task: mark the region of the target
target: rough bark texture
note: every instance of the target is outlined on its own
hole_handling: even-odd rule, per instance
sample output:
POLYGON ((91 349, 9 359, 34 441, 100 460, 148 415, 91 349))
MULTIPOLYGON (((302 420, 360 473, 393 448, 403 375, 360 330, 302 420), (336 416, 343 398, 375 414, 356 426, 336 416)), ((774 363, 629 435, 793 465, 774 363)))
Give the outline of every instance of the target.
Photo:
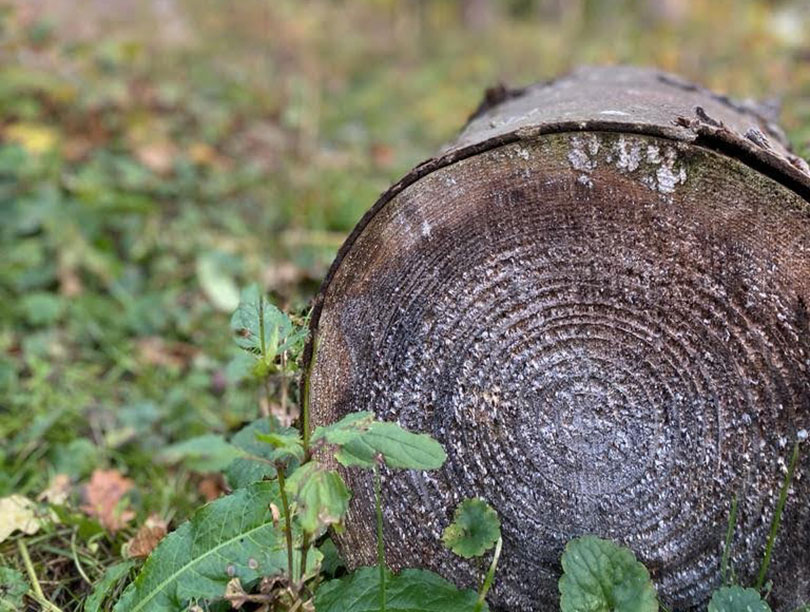
MULTIPOLYGON (((465 586, 478 582, 477 569, 441 548, 440 536, 458 502, 469 496, 483 496, 498 510, 503 523, 504 552, 490 603, 496 610, 550 610, 556 605, 560 553, 570 537, 592 532, 629 545, 648 566, 665 603, 677 611, 701 607, 719 580, 722 541, 733 494, 742 496, 731 560, 741 579, 750 580, 758 567, 789 451, 800 430, 810 428, 810 180, 805 163, 790 154, 778 129, 751 106, 736 103, 669 76, 646 69, 589 69, 520 91, 493 90, 457 140, 440 156, 422 164, 382 196, 347 240, 325 281, 313 315, 309 378, 312 426, 333 421, 353 410, 373 410, 382 418, 433 434, 448 450, 448 463, 436 473, 387 473, 384 488, 388 561, 393 567, 426 566, 465 586)), ((810 597, 810 449, 806 447, 788 505, 773 567, 775 610, 787 610, 810 597)), ((374 564, 373 484, 366 473, 346 472, 354 495, 346 532, 337 540, 350 565, 374 564)))

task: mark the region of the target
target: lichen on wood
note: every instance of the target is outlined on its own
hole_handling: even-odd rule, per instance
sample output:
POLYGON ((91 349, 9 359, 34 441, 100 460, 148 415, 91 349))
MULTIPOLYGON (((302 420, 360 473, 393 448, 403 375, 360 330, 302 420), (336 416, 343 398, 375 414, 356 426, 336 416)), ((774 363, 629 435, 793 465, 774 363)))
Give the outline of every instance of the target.
MULTIPOLYGON (((373 410, 380 417, 435 436, 446 448, 449 461, 436 473, 385 474, 387 558, 394 567, 429 567, 466 587, 475 583, 476 568, 441 548, 441 534, 458 502, 467 497, 484 497, 501 515, 505 551, 490 601, 494 610, 546 610, 556 602, 560 555, 566 540, 590 532, 629 545, 648 568, 665 601, 676 610, 702 607, 720 579, 721 550, 731 498, 740 494, 739 520, 731 558, 741 578, 753 577, 762 552, 791 440, 810 427, 810 203, 810 180, 764 120, 719 98, 637 68, 588 71, 516 94, 482 111, 443 155, 418 167, 380 199, 345 243, 320 293, 313 318, 314 353, 308 381, 313 425, 334 421, 352 410, 373 410), (743 136, 752 125, 771 138, 766 149, 743 136)), ((810 595, 810 453, 805 453, 789 500, 772 574, 789 577, 774 587, 774 609, 788 609, 810 595)), ((367 474, 347 472, 354 495, 345 533, 336 538, 351 566, 374 563, 374 492, 367 474)))

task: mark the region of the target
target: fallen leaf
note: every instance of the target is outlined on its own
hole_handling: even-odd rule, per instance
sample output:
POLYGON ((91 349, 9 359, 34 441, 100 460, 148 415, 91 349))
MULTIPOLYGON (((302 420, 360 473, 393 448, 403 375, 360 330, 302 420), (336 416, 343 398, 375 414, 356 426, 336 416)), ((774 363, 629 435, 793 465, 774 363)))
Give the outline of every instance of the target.
POLYGON ((197 353, 197 349, 191 345, 180 342, 168 342, 158 336, 149 336, 136 339, 136 345, 139 361, 158 366, 179 368, 186 366, 197 353))
POLYGON ((0 543, 4 541, 14 532, 18 530, 29 535, 36 533, 40 528, 42 524, 41 520, 37 515, 37 507, 35 503, 22 495, 16 494, 0 499, 0 543))
POLYGON ((155 142, 143 145, 137 148, 135 152, 135 156, 143 165, 159 174, 167 174, 173 167, 174 160, 176 153, 176 149, 171 143, 165 142, 155 142))
POLYGON ((21 122, 8 126, 5 131, 5 137, 10 141, 18 143, 29 152, 35 154, 41 154, 46 153, 54 149, 59 139, 57 132, 53 129, 47 126, 41 124, 21 122))
POLYGON ((228 581, 225 592, 225 598, 230 602, 232 609, 240 609, 248 600, 247 595, 241 584, 240 579, 236 577, 228 581))
POLYGON ((103 527, 114 533, 123 527, 135 517, 135 512, 121 507, 121 502, 126 493, 132 489, 134 485, 133 481, 123 476, 116 470, 102 470, 98 469, 93 472, 90 483, 86 486, 85 493, 87 503, 80 508, 89 516, 97 518, 103 527))
POLYGON ((157 515, 154 514, 149 516, 142 526, 138 530, 134 537, 126 544, 126 553, 129 558, 146 558, 154 549, 162 538, 166 535, 168 524, 157 515))
POLYGON ((66 474, 55 474, 52 478, 47 488, 38 496, 38 500, 47 502, 56 505, 64 505, 68 498, 71 488, 71 483, 70 476, 66 474))
POLYGON ((202 478, 198 485, 198 492, 208 501, 212 501, 219 498, 225 491, 225 488, 222 476, 218 474, 216 475, 209 475, 202 478))

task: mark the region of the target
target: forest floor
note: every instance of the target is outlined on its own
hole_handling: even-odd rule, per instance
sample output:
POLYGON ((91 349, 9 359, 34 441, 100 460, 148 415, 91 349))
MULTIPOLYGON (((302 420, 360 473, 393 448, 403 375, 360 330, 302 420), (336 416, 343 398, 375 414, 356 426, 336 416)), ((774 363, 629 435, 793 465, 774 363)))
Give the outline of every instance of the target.
POLYGON ((485 88, 498 82, 517 85, 552 77, 578 64, 639 63, 670 70, 732 95, 783 102, 782 121, 798 154, 810 154, 810 12, 802 2, 715 1, 538 2, 518 0, 491 3, 489 12, 464 15, 456 2, 376 0, 248 0, 226 3, 215 0, 91 1, 77 11, 70 0, 0 4, 0 498, 57 501, 65 508, 59 527, 0 533, 0 564, 25 572, 26 553, 46 597, 64 610, 78 610, 106 568, 121 560, 147 519, 174 527, 204 502, 224 493, 221 478, 158 457, 162 448, 195 435, 233 431, 259 415, 258 390, 239 375, 228 323, 242 287, 257 281, 287 310, 303 314, 345 235, 388 185, 451 139, 478 104, 485 88))

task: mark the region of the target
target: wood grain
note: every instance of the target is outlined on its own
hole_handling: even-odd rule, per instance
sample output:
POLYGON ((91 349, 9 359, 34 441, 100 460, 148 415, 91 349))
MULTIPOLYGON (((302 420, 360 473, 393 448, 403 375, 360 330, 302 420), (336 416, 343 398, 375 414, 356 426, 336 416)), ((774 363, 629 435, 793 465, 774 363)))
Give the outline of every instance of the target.
MULTIPOLYGON (((505 97, 502 104, 483 109, 445 154, 420 166, 382 197, 343 246, 316 302, 308 377, 312 427, 361 409, 435 436, 448 451, 448 463, 438 472, 385 474, 387 560, 393 567, 426 566, 467 587, 479 581, 478 569, 442 549, 439 536, 463 498, 482 495, 497 509, 503 522, 504 554, 489 604, 496 610, 547 610, 556 606, 560 553, 569 538, 591 532, 628 544, 647 565, 666 604, 677 610, 699 608, 719 581, 722 542, 732 495, 742 495, 732 559, 741 579, 750 579, 758 567, 789 450, 799 431, 810 429, 810 205, 805 198, 810 180, 781 141, 777 129, 750 109, 651 71, 612 69, 589 71, 505 97), (768 147, 747 137, 754 127, 768 147)), ((788 610, 810 596, 810 449, 806 448, 790 496, 772 573, 776 579, 773 608, 788 610)), ((354 494, 346 532, 336 539, 351 566, 375 563, 373 486, 367 474, 351 470, 345 474, 354 494)))

